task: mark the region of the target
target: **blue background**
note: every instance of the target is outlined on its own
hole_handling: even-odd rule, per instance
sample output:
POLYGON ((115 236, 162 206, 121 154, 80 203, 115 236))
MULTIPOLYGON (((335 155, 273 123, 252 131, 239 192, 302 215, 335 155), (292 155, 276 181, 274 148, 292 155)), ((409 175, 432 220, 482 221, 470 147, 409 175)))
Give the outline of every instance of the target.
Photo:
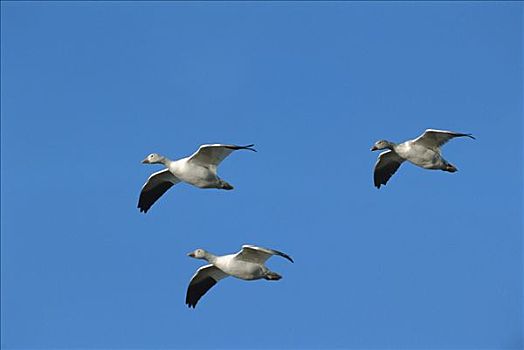
POLYGON ((522 3, 492 3, 252 2, 248 3, 120 2, 1 2, 1 166, 2 170, 1 247, 1 345, 7 348, 523 348, 522 219, 523 172, 522 3), (136 209, 139 191, 147 176, 161 167, 139 164, 148 153, 158 152, 174 159, 192 154, 201 143, 255 143, 259 153, 235 152, 221 166, 219 175, 235 186, 235 191, 199 190, 184 184, 172 188, 145 216, 136 209), (285 277, 280 282, 223 280, 190 311, 184 303, 187 282, 202 263, 185 255, 199 246, 221 255, 237 251, 245 242, 275 248, 292 255, 296 264, 274 257, 267 265, 285 277), (456 174, 424 170, 405 163, 383 189, 372 186, 372 171, 377 155, 368 150, 377 139, 401 141, 418 136, 427 127, 474 133, 478 140, 456 139, 444 147, 444 156, 460 170, 456 174))

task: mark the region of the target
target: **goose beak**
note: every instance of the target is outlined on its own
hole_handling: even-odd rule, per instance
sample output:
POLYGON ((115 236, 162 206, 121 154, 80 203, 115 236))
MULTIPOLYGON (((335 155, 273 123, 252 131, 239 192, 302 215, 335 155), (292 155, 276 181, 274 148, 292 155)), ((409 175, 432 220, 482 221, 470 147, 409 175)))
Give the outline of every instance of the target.
POLYGON ((143 164, 149 164, 149 160, 146 158, 140 162, 143 164))
POLYGON ((192 257, 194 258, 195 256, 194 252, 191 252, 187 254, 187 256, 192 257))
POLYGON ((371 151, 376 151, 378 148, 375 146, 374 145, 371 149, 371 151))

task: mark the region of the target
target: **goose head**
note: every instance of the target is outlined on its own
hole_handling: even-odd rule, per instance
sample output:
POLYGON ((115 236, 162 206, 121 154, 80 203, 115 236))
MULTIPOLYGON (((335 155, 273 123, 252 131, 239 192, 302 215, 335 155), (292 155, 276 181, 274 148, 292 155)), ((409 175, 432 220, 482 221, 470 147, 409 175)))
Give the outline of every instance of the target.
POLYGON ((164 159, 164 157, 156 153, 153 153, 149 155, 141 162, 144 164, 155 164, 162 163, 164 159))
POLYGON ((198 259, 205 259, 205 257, 207 253, 204 249, 200 249, 201 248, 194 250, 194 251, 187 254, 190 258, 191 257, 198 259))
POLYGON ((386 149, 392 149, 393 147, 393 143, 386 140, 380 140, 376 142, 371 149, 371 151, 381 150, 386 149))

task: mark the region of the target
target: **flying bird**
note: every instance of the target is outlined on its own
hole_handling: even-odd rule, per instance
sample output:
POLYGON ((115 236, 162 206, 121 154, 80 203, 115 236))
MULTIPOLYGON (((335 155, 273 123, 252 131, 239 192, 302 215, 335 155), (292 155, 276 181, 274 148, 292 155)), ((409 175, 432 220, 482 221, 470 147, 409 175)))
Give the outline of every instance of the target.
POLYGON ((399 144, 384 140, 377 141, 371 149, 371 151, 387 149, 387 151, 380 153, 374 169, 374 185, 379 189, 381 185, 385 185, 400 166, 406 160, 418 166, 426 169, 441 170, 453 173, 457 171, 457 168, 442 157, 440 147, 453 138, 458 137, 467 137, 475 139, 471 134, 467 134, 441 130, 427 129, 422 135, 415 139, 406 141, 399 144))
POLYGON ((210 264, 200 267, 192 278, 188 287, 186 297, 186 304, 190 307, 194 308, 202 296, 219 281, 224 278, 230 276, 245 280, 256 280, 260 279, 273 280, 277 280, 282 279, 280 275, 269 270, 264 264, 272 255, 278 255, 287 259, 293 263, 292 258, 286 254, 276 250, 249 245, 243 245, 241 251, 235 254, 221 256, 217 256, 202 249, 197 249, 187 255, 191 257, 208 261, 210 264))
POLYGON ((206 144, 200 146, 198 150, 191 156, 174 161, 155 153, 149 155, 141 162, 144 164, 163 164, 166 169, 153 173, 142 187, 137 206, 141 212, 146 213, 157 200, 169 189, 174 185, 180 182, 185 182, 200 188, 214 188, 228 190, 232 190, 233 186, 220 178, 217 174, 217 166, 230 154, 236 150, 244 149, 256 152, 253 144, 245 146, 230 145, 222 144, 206 144))

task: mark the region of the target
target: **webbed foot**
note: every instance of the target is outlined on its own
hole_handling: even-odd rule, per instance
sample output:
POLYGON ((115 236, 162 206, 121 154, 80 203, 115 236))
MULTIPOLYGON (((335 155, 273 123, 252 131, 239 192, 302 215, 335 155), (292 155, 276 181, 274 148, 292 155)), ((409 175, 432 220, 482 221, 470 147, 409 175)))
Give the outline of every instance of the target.
POLYGON ((453 165, 448 163, 448 165, 447 163, 444 169, 442 169, 442 170, 452 173, 456 172, 458 169, 454 166, 453 165))
POLYGON ((226 182, 222 180, 221 179, 220 185, 220 189, 229 190, 233 190, 234 188, 233 186, 226 182))
POLYGON ((283 277, 278 274, 274 272, 267 272, 265 276, 263 277, 267 280, 279 280, 283 277))

